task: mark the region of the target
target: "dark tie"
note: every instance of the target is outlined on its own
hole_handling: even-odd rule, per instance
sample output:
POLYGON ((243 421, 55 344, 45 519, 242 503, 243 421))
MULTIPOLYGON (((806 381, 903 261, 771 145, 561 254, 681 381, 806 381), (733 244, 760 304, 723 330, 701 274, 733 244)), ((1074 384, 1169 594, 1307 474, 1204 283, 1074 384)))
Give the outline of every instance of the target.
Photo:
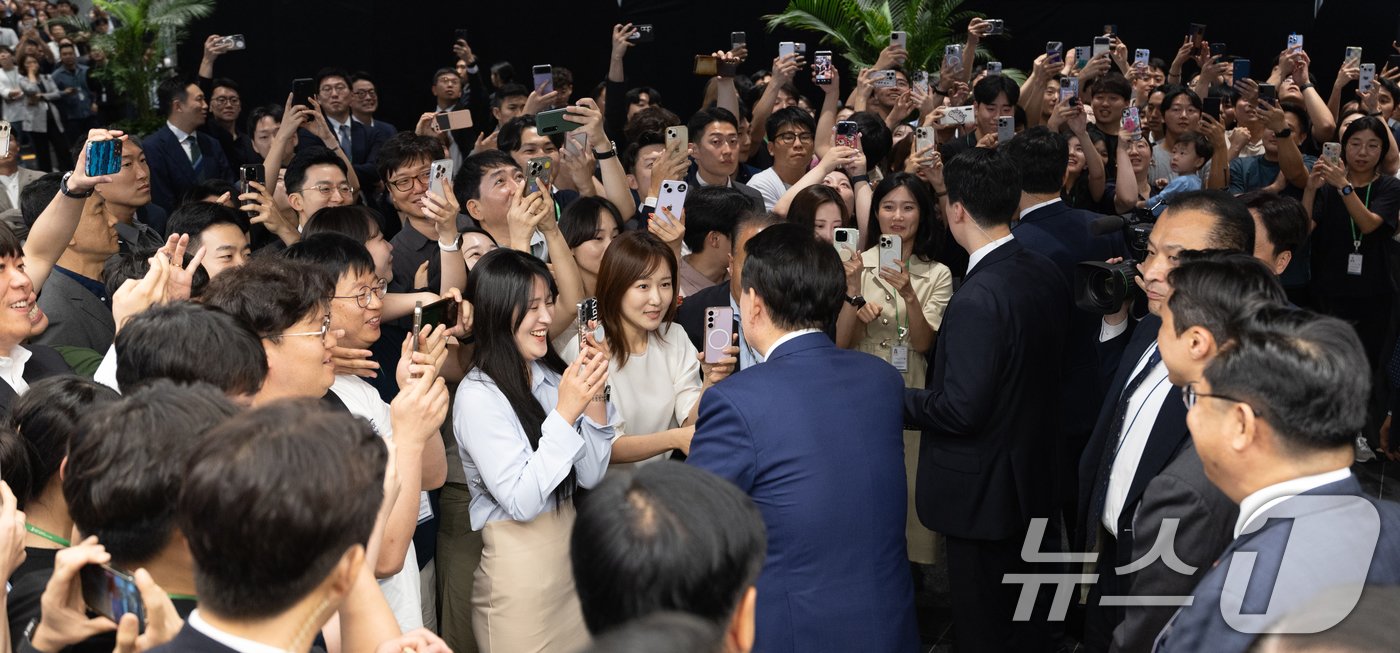
POLYGON ((1125 425, 1129 404, 1135 392, 1152 372, 1161 360, 1160 352, 1154 342, 1151 354, 1143 368, 1133 377, 1125 387, 1121 395, 1107 433, 1115 439, 1105 441, 1098 468, 1098 474, 1088 513, 1086 517, 1086 532, 1088 547, 1092 549, 1096 541, 1098 530, 1096 525, 1101 522, 1112 469, 1118 451, 1126 436, 1123 432, 1125 425))
POLYGON ((197 135, 191 134, 187 137, 187 141, 190 145, 189 153, 191 164, 194 169, 198 170, 202 157, 202 153, 198 142, 197 135))
POLYGON ((349 123, 338 126, 339 138, 339 142, 342 150, 345 154, 347 158, 351 156, 351 138, 349 123))

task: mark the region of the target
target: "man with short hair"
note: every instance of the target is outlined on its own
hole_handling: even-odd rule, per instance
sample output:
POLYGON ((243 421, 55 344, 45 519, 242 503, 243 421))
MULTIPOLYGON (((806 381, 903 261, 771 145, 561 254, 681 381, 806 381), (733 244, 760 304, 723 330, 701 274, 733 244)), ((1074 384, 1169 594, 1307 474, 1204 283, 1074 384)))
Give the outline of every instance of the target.
MULTIPOLYGON (((468 110, 462 91, 462 80, 453 69, 441 68, 434 72, 431 91, 435 99, 434 113, 468 110)), ((453 160, 455 169, 460 169, 464 158, 472 153, 476 144, 476 134, 481 133, 475 126, 471 129, 455 130, 443 133, 448 141, 449 158, 453 160)), ((497 102, 505 88, 497 89, 497 94, 492 98, 493 114, 496 113, 497 102)), ((498 127, 510 119, 502 116, 497 116, 498 127)))
POLYGON ((596 191, 590 182, 584 189, 566 188, 562 185, 573 186, 561 164, 561 148, 564 142, 564 135, 543 136, 538 133, 534 115, 526 114, 512 119, 501 126, 497 132, 497 148, 510 155, 521 169, 526 169, 531 159, 543 157, 551 160, 551 190, 556 204, 560 207, 566 206, 581 195, 595 195, 596 191))
MULTIPOLYGON (((329 127, 332 137, 338 142, 340 151, 345 153, 355 170, 356 176, 360 184, 372 184, 375 179, 376 163, 380 143, 373 140, 367 127, 363 124, 352 120, 350 76, 343 70, 336 68, 324 68, 318 72, 315 78, 318 91, 316 98, 329 127)), ((321 140, 303 127, 299 133, 299 149, 303 151, 319 144, 321 140)))
POLYGON ((217 138, 232 168, 246 164, 259 164, 263 161, 252 149, 250 136, 244 131, 239 123, 242 108, 240 89, 235 81, 225 78, 212 79, 208 84, 209 92, 210 117, 200 129, 217 138))
POLYGON ((268 363, 261 339, 239 320, 221 310, 203 303, 181 301, 153 306, 129 318, 117 332, 113 352, 115 367, 107 377, 101 368, 94 379, 127 395, 155 379, 167 379, 179 383, 200 383, 213 385, 239 406, 249 406, 263 385, 268 373, 268 363))
MULTIPOLYGON (((1122 75, 1116 72, 1111 72, 1093 81, 1089 106, 1092 113, 1092 119, 1087 128, 1091 133, 1096 132, 1103 137, 1108 153, 1117 153, 1123 111, 1133 96, 1131 83, 1122 75)), ((1108 178, 1115 179, 1116 169, 1116 156, 1109 156, 1105 164, 1105 173, 1108 178)))
POLYGON ((743 193, 753 205, 755 210, 764 210, 764 200, 759 192, 733 179, 738 168, 739 162, 740 137, 738 132, 739 122, 731 112, 724 108, 714 107, 698 111, 687 124, 690 137, 690 152, 695 164, 685 178, 692 188, 704 186, 725 186, 743 193))
POLYGON ((9 136, 9 149, 5 156, 0 157, 0 220, 9 226, 22 241, 28 232, 28 226, 22 218, 21 209, 21 196, 25 187, 35 180, 44 176, 43 172, 19 166, 20 150, 18 127, 12 124, 12 129, 9 136))
MULTIPOLYGON (((777 224, 781 221, 769 213, 748 211, 736 218, 729 237, 728 268, 728 282, 716 284, 687 296, 677 312, 676 322, 682 326, 698 351, 704 350, 705 318, 705 309, 719 307, 729 307, 734 315, 734 331, 737 336, 740 351, 738 369, 745 369, 761 362, 745 338, 739 303, 741 294, 743 263, 746 256, 745 246, 749 239, 767 227, 777 224)), ((828 335, 834 335, 833 331, 828 331, 828 335)))
POLYGON ((376 119, 375 114, 379 107, 379 99, 375 82, 366 72, 361 71, 351 75, 351 95, 350 104, 352 119, 363 125, 369 130, 372 149, 376 149, 391 137, 398 131, 395 126, 385 121, 376 119))
POLYGON ((984 148, 969 148, 945 167, 949 230, 969 256, 968 273, 947 306, 927 388, 904 390, 904 420, 922 429, 916 490, 918 515, 924 526, 945 535, 956 647, 964 651, 1044 650, 1049 642, 1043 616, 1012 620, 1018 593, 1015 585, 1002 583, 1004 574, 1030 572, 1033 566, 1019 555, 1033 519, 1050 517, 1054 509, 1053 443, 1045 428, 1058 414, 1053 388, 1060 380, 1069 319, 1069 287, 1051 260, 1020 245, 1009 228, 1021 200, 1020 173, 1006 153, 984 148))
POLYGON ((725 651, 746 651, 753 647, 757 595, 755 585, 764 561, 766 541, 762 516, 748 496, 723 479, 695 467, 667 460, 611 475, 581 499, 569 546, 573 573, 587 627, 595 637, 655 613, 671 610, 694 615, 724 630, 725 651), (724 528, 703 534, 690 528, 697 524, 722 524, 724 528))
POLYGON ((169 223, 170 234, 189 235, 188 252, 197 252, 202 246, 206 249, 201 265, 211 279, 228 269, 243 265, 251 254, 248 237, 249 225, 246 217, 242 212, 224 205, 212 202, 191 202, 174 211, 169 223))
MULTIPOLYGON (((63 132, 70 141, 62 146, 65 150, 85 140, 88 130, 97 126, 95 116, 97 109, 96 103, 88 83, 88 67, 79 63, 77 48, 71 41, 63 40, 58 47, 58 57, 61 65, 52 72, 53 83, 59 88, 62 95, 57 104, 63 119, 63 132)), ((60 161, 64 161, 64 156, 60 155, 60 161)), ((65 167, 60 162, 60 168, 65 167)))
POLYGON ((762 514, 768 537, 766 562, 757 582, 756 649, 804 651, 913 651, 919 646, 904 536, 906 494, 899 398, 903 382, 894 368, 870 356, 837 348, 821 329, 834 321, 842 303, 844 275, 836 252, 801 225, 781 224, 765 229, 745 243, 740 308, 747 342, 766 362, 711 387, 702 398, 688 462, 730 480, 753 499, 762 514))
POLYGON ((312 146, 298 153, 286 167, 283 179, 289 206, 297 215, 299 228, 321 208, 353 204, 355 200, 355 190, 348 180, 346 163, 341 154, 323 147, 312 146))
POLYGON ((1255 637, 1279 619, 1335 591, 1328 609, 1312 610, 1308 632, 1330 628, 1343 618, 1368 586, 1400 585, 1400 506, 1368 496, 1349 469, 1354 459, 1353 438, 1365 425, 1370 387, 1367 357, 1353 327, 1338 319, 1293 309, 1275 308, 1254 311, 1234 339, 1188 385, 1185 393, 1191 437, 1210 481, 1240 507, 1233 540, 1195 587, 1190 605, 1183 606, 1155 639, 1154 651, 1211 651, 1234 653, 1252 650, 1255 637))
MULTIPOLYGON (((147 251, 160 248, 165 243, 164 232, 168 218, 166 210, 152 202, 151 172, 142 143, 133 137, 122 138, 121 169, 109 176, 113 182, 99 186, 94 190, 99 199, 89 201, 90 207, 100 211, 114 222, 122 251, 147 251)), ((28 211, 28 203, 22 198, 22 210, 28 211)))
MULTIPOLYGON (((89 199, 84 204, 77 228, 66 248, 59 257, 48 280, 38 298, 39 308, 49 317, 49 326, 33 341, 53 347, 76 347, 102 352, 110 346, 115 330, 108 293, 102 281, 103 266, 109 257, 119 251, 115 217, 101 208, 101 202, 89 199)), ((42 215, 25 215, 31 232, 42 215)))
POLYGON ((205 179, 224 179, 233 182, 236 178, 218 141, 198 129, 206 122, 208 106, 204 94, 196 84, 175 76, 162 82, 156 92, 161 114, 167 118, 167 124, 142 141, 150 171, 151 201, 168 213, 175 209, 177 200, 195 184, 205 179))
MULTIPOLYGON (((985 76, 973 86, 974 129, 964 136, 942 144, 939 149, 943 162, 949 162, 961 152, 980 145, 989 146, 996 144, 999 117, 1014 116, 1019 99, 1020 90, 1018 85, 1008 77, 1003 75, 985 76)), ((879 160, 868 158, 872 162, 879 160)))
MULTIPOLYGON (((1170 164, 1171 153, 1176 144, 1188 134, 1199 131, 1202 121, 1202 101, 1195 92, 1184 86, 1169 84, 1162 87, 1163 95, 1160 110, 1163 115, 1164 138, 1153 144, 1153 158, 1149 171, 1149 180, 1172 179, 1177 176, 1172 172, 1170 164)), ((1208 170, 1210 166, 1205 166, 1202 170, 1208 170)))
MULTIPOLYGON (((526 101, 531 92, 520 84, 511 83, 498 88, 491 99, 491 114, 496 123, 497 129, 510 120, 520 115, 524 115, 526 101)), ((439 98, 440 104, 443 98, 439 98)))
POLYGON ((390 241, 393 249, 392 274, 388 289, 392 292, 409 292, 417 290, 415 279, 418 270, 424 263, 428 263, 428 291, 443 292, 446 286, 462 288, 466 279, 465 263, 457 252, 459 244, 458 217, 460 209, 452 180, 444 180, 442 196, 431 202, 427 199, 431 163, 441 153, 435 138, 401 131, 389 139, 381 149, 376 177, 382 179, 397 218, 404 226, 390 241))
MULTIPOLYGON (((11 45, 0 45, 0 100, 3 100, 3 118, 11 123, 13 131, 24 131, 23 121, 29 118, 30 109, 27 104, 27 99, 20 84, 21 74, 17 67, 15 54, 11 45)), ((0 28, 1 35, 8 28, 0 28)))
POLYGON ((1310 122, 1305 109, 1295 104, 1287 103, 1276 106, 1262 103, 1256 111, 1262 114, 1260 118, 1264 131, 1262 139, 1263 152, 1259 155, 1236 158, 1230 161, 1229 192, 1239 195, 1249 191, 1262 189, 1300 199, 1310 170, 1317 157, 1303 154, 1299 147, 1308 138, 1310 122))
MULTIPOLYGON (((1288 271, 1302 266, 1289 265, 1294 261, 1295 254, 1300 254, 1311 226, 1305 207, 1295 198, 1264 190, 1253 190, 1238 197, 1247 205, 1255 224, 1254 257, 1266 263, 1288 288, 1297 283, 1290 284, 1288 271)), ((1300 278, 1305 282, 1309 276, 1303 273, 1300 278)))
POLYGON ((767 147, 773 161, 772 167, 756 174, 746 183, 749 187, 758 191, 763 198, 765 210, 772 211, 778 200, 811 168, 816 122, 808 112, 796 107, 788 107, 773 112, 766 121, 767 147))
POLYGON ((628 186, 634 194, 634 206, 640 207, 644 198, 643 196, 651 186, 652 172, 655 167, 665 156, 664 138, 660 132, 649 131, 643 133, 620 153, 619 157, 628 181, 628 186))
POLYGON ((755 211, 749 198, 737 190, 721 187, 704 186, 691 190, 687 195, 684 209, 686 222, 684 241, 691 253, 680 257, 677 284, 681 296, 690 296, 704 289, 724 282, 728 277, 731 247, 730 237, 738 220, 755 211))
MULTIPOLYGON (((486 150, 471 155, 465 159, 454 181, 454 186, 461 206, 469 216, 499 244, 504 247, 511 243, 511 230, 507 218, 513 200, 520 192, 526 181, 522 170, 511 156, 499 150, 486 150)), ((529 245, 530 253, 547 260, 548 252, 543 235, 537 230, 530 236, 529 245)))

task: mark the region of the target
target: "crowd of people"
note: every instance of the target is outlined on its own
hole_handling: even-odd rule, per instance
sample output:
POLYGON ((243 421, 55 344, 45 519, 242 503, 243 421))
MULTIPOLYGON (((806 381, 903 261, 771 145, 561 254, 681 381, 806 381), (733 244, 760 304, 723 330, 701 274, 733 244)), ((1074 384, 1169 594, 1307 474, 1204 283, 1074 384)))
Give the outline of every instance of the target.
MULTIPOLYGON (((201 61, 152 89, 165 125, 141 136, 115 129, 125 110, 90 73, 105 54, 64 29, 73 2, 7 1, 0 23, 0 86, 9 141, 0 160, 0 269, 6 300, 0 323, 0 545, 4 646, 16 651, 642 652, 924 651, 940 636, 921 631, 915 592, 947 592, 955 651, 1394 650, 1400 643, 1387 618, 1400 584, 1400 505, 1367 495, 1351 467, 1379 455, 1397 461, 1389 409, 1399 401, 1400 147, 1398 44, 1315 55, 1340 69, 1325 98, 1298 35, 1270 62, 1234 58, 1203 31, 1120 36, 1111 25, 1082 49, 1051 41, 1018 83, 1012 67, 959 55, 1001 38, 1000 20, 973 18, 938 70, 917 70, 898 30, 870 68, 841 73, 817 46, 756 62, 742 41, 715 52, 701 107, 668 106, 661 89, 703 78, 632 79, 624 64, 646 26, 614 26, 607 77, 587 94, 563 65, 519 75, 509 62, 490 64, 462 38, 444 43, 441 67, 423 67, 425 113, 407 130, 381 121, 374 77, 329 66, 285 97, 249 98, 217 69, 238 40, 208 34, 201 61), (121 161, 111 172, 90 157, 111 147, 121 161)), ((113 18, 93 9, 92 32, 111 30, 113 18)))

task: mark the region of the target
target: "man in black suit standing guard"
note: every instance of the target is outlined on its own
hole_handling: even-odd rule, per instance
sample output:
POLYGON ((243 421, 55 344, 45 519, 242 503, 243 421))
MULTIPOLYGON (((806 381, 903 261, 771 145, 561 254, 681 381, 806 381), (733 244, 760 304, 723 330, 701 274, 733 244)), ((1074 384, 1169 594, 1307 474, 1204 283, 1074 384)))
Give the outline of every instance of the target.
POLYGON ((1054 452, 1053 431, 1046 428, 1057 413, 1055 386, 1060 380, 1069 314, 1069 286, 1051 260, 1022 246, 1012 235, 1009 226, 1021 199, 1020 173, 1007 155, 975 147, 952 159, 945 172, 949 206, 947 220, 954 239, 969 253, 968 275, 947 306, 928 389, 906 389, 905 418, 923 429, 916 495, 918 513, 925 526, 946 535, 956 647, 965 651, 1036 651, 1050 648, 1043 613, 1028 621, 1012 621, 1020 586, 1002 582, 1005 574, 1033 571, 1019 554, 1032 518, 1049 517, 1053 509, 1054 467, 1046 464, 1054 452))

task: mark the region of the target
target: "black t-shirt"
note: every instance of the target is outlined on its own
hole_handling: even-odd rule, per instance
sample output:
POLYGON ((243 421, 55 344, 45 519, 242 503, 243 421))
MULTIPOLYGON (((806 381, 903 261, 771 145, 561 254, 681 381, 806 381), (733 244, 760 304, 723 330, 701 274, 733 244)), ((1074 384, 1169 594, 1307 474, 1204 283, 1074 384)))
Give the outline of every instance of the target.
POLYGON ((1359 252, 1362 256, 1361 275, 1348 274, 1349 257, 1354 251, 1353 223, 1338 190, 1329 185, 1317 190, 1313 214, 1316 225, 1312 235, 1312 278, 1319 291, 1333 296, 1360 297, 1383 295, 1393 291, 1386 259, 1390 238, 1395 232, 1400 211, 1400 179, 1383 175, 1368 186, 1355 188, 1354 193, 1370 210, 1384 220, 1384 225, 1369 234, 1361 235, 1358 228, 1355 233, 1361 240, 1359 252))
MULTIPOLYGON (((1108 155, 1107 160, 1104 161, 1105 172, 1107 179, 1112 180, 1116 179, 1116 155, 1119 138, 1117 134, 1108 134, 1101 129, 1095 124, 1091 123, 1087 126, 1087 130, 1092 134, 1097 134, 1103 137, 1108 155)), ((1087 148, 1094 147, 1092 142, 1081 143, 1081 146, 1087 148)))
POLYGON ((16 641, 31 620, 39 618, 41 611, 40 598, 52 574, 58 550, 32 547, 25 547, 26 557, 9 579, 11 589, 8 598, 8 617, 12 641, 16 641))

